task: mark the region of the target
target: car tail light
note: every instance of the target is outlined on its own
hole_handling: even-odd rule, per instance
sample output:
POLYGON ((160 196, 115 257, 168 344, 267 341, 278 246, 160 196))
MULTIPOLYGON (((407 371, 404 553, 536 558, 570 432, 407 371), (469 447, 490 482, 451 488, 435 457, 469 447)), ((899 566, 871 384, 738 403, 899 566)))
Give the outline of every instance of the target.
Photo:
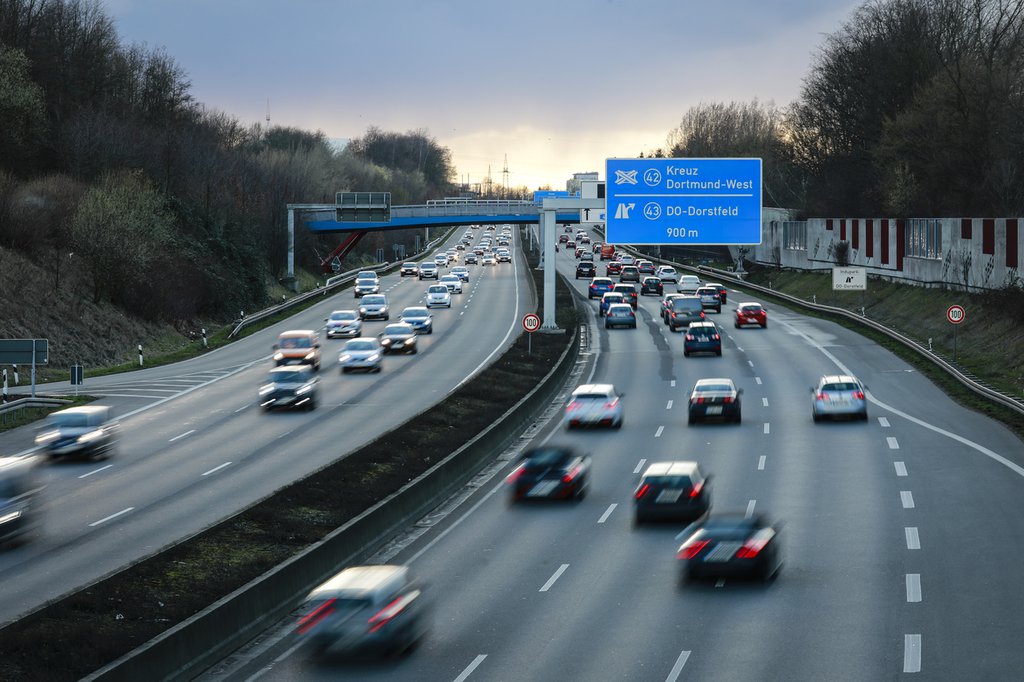
POLYGON ((700 314, 700 318, 703 319, 705 319, 705 315, 703 311, 700 314))
POLYGON ((568 405, 566 409, 568 411, 574 411, 580 408, 581 404, 577 401, 573 401, 568 404, 568 405))
POLYGON ((506 481, 511 484, 516 482, 523 474, 525 470, 525 466, 521 464, 507 476, 506 481))
POLYGON ((634 497, 638 500, 643 498, 646 494, 650 488, 649 484, 644 483, 640 486, 635 493, 634 497))
POLYGON ((698 397, 696 398, 691 400, 691 402, 693 402, 699 405, 700 404, 704 404, 705 400, 706 399, 702 397, 698 397))
POLYGON ((674 312, 673 313, 672 311, 671 316, 673 319, 676 317, 676 313, 674 312))
POLYGON ((572 482, 579 474, 581 470, 579 466, 575 466, 565 473, 562 477, 562 482, 567 484, 572 482))
POLYGON ((720 335, 718 334, 714 334, 713 339, 717 341, 720 340, 720 335))
POLYGON ((368 624, 370 627, 370 632, 375 632, 384 626, 400 613, 418 594, 418 592, 413 592, 397 598, 368 620, 368 624))
POLYGON ((724 396, 722 400, 724 404, 729 404, 733 401, 732 397, 728 396, 724 396))
POLYGON ((682 559, 692 559, 705 547, 709 544, 709 540, 697 539, 690 538, 680 548, 677 555, 677 558, 682 559))
POLYGON ((865 396, 863 392, 863 391, 858 390, 853 392, 853 398, 859 400, 863 400, 865 396))
POLYGON ((826 398, 826 394, 823 392, 817 392, 815 397, 816 401, 822 401, 826 398))
POLYGON ((701 493, 704 486, 705 481, 701 481, 693 486, 689 494, 690 499, 695 498, 701 493))
POLYGON ((616 397, 616 399, 609 401, 604 404, 604 408, 607 409, 611 409, 616 407, 618 403, 618 399, 616 397))
POLYGON ((332 598, 328 600, 300 619, 297 630, 300 634, 304 634, 310 630, 323 620, 329 616, 335 611, 334 604, 336 600, 332 598))
POLYGON ((759 531, 746 541, 742 547, 736 553, 736 558, 745 559, 749 559, 756 558, 760 552, 768 543, 774 535, 774 531, 768 527, 759 531))
POLYGON ((688 341, 692 341, 694 340, 694 336, 693 335, 688 333, 687 335, 686 333, 685 339, 688 341))

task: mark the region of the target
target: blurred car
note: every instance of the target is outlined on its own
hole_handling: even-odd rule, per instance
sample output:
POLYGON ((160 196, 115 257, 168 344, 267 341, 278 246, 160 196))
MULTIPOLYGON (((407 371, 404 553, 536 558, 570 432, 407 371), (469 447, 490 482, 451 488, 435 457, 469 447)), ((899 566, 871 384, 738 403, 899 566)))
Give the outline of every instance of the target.
POLYGON ((320 367, 321 361, 320 343, 318 335, 312 330, 290 330, 281 333, 277 341, 272 347, 274 351, 273 359, 276 365, 305 364, 311 364, 317 371, 320 367))
POLYGON ((588 301, 596 298, 600 299, 604 294, 612 290, 614 283, 610 278, 604 277, 594 277, 588 287, 588 301))
POLYGON ((613 260, 615 257, 615 249, 614 245, 610 244, 605 244, 601 246, 600 253, 599 257, 601 261, 609 260, 614 262, 613 260))
POLYGON ((417 354, 417 335, 415 330, 410 324, 402 323, 388 324, 379 336, 380 343, 385 354, 390 353, 400 353, 417 354))
POLYGON ((425 304, 427 308, 438 307, 444 307, 451 308, 452 303, 450 290, 445 284, 437 284, 428 287, 424 298, 425 304))
POLYGON ((439 268, 444 267, 448 264, 449 260, 448 256, 445 254, 439 254, 434 257, 433 261, 435 265, 439 268))
POLYGON ((467 264, 478 264, 479 260, 478 255, 474 252, 465 254, 464 262, 467 264))
POLYGON ((42 494, 44 487, 39 471, 42 461, 40 457, 31 455, 0 456, 0 544, 19 542, 24 540, 42 524, 42 494))
POLYGON ((642 475, 633 495, 634 507, 633 521, 635 525, 650 521, 690 521, 699 518, 708 512, 711 506, 709 483, 711 476, 703 475, 696 461, 659 461, 650 463, 642 475))
POLYGON ((778 530, 771 525, 764 516, 759 514, 748 517, 743 511, 712 515, 688 530, 689 534, 677 551, 677 557, 680 561, 680 582, 698 578, 742 577, 767 581, 776 576, 782 565, 778 530))
POLYGON ((369 271, 365 271, 357 274, 355 279, 354 290, 354 294, 355 298, 360 298, 368 294, 374 294, 379 293, 380 287, 379 278, 375 272, 369 271))
POLYGON ((381 372, 383 350, 377 338, 371 337, 360 337, 347 341, 339 356, 339 366, 342 374, 355 370, 364 370, 370 372, 381 372))
POLYGON ((661 278, 664 283, 678 283, 678 273, 672 266, 662 265, 656 269, 655 275, 661 278))
POLYGON ((525 499, 559 499, 582 500, 588 492, 590 481, 591 458, 585 454, 580 454, 571 448, 555 446, 528 450, 521 455, 519 463, 506 479, 510 487, 510 497, 513 502, 525 499))
POLYGON ((868 420, 867 403, 865 393, 866 387, 855 377, 848 375, 827 375, 820 378, 816 388, 812 386, 812 412, 813 420, 817 422, 824 418, 841 417, 853 417, 860 420, 868 420))
POLYGON ((767 327, 767 311, 760 303, 752 302, 745 302, 737 305, 735 312, 734 326, 738 328, 751 324, 756 324, 763 328, 767 327))
POLYGON ((624 265, 620 273, 619 278, 619 282, 640 282, 640 273, 638 268, 633 265, 624 265))
POLYGON ((325 333, 328 339, 339 337, 357 337, 361 335, 362 326, 362 322, 358 314, 355 310, 337 310, 332 312, 328 318, 325 318, 325 333))
POLYGON ((456 248, 448 248, 445 254, 448 263, 458 262, 459 258, 458 251, 456 248))
POLYGON ((419 264, 418 279, 421 280, 429 278, 437 279, 439 275, 439 269, 436 263, 428 261, 425 261, 419 264))
POLYGON ((622 293, 629 304, 635 309, 638 307, 638 294, 636 285, 628 283, 621 283, 621 282, 614 285, 612 291, 622 293))
POLYGON ((299 408, 307 410, 314 410, 317 404, 319 379, 308 365, 278 367, 272 368, 258 389, 259 404, 266 411, 276 408, 299 408))
POLYGON ((497 262, 511 262, 512 258, 511 253, 507 248, 498 248, 495 253, 497 262))
POLYGON ((722 344, 720 334, 715 324, 710 321, 692 322, 686 331, 684 339, 684 358, 696 353, 713 353, 718 356, 722 356, 722 344))
POLYGON ((688 425, 709 418, 721 418, 726 421, 741 422, 741 399, 742 389, 738 389, 730 378, 705 378, 697 381, 690 395, 688 411, 688 425))
POLYGON ((588 245, 591 244, 591 239, 588 235, 584 234, 582 236, 578 237, 578 241, 579 243, 588 245))
POLYGON ((656 272, 656 268, 652 261, 643 259, 637 261, 636 265, 641 276, 646 275, 654 276, 656 272))
POLYGON ((420 306, 406 307, 402 312, 400 318, 402 322, 410 325, 419 334, 432 334, 433 330, 433 319, 428 308, 420 306))
POLYGON ((628 304, 626 296, 620 292, 611 291, 603 294, 599 303, 599 316, 604 317, 607 313, 611 305, 618 304, 628 304))
POLYGON ((60 410, 47 415, 35 439, 35 444, 52 459, 67 457, 89 459, 105 459, 110 457, 114 452, 120 437, 120 423, 114 418, 110 406, 94 405, 85 405, 60 410))
POLYGON ((463 265, 461 266, 455 266, 450 270, 450 274, 458 277, 464 282, 469 282, 470 274, 468 268, 463 265))
POLYGON ((716 282, 707 282, 704 286, 717 288, 719 295, 721 304, 723 305, 727 304, 728 300, 728 288, 724 284, 716 282))
POLYGON ((457 251, 464 251, 466 247, 466 243, 460 242, 455 247, 457 251))
POLYGON ((497 264, 497 260, 495 254, 492 252, 485 252, 482 257, 481 265, 491 265, 493 266, 497 264))
POLYGON ((631 265, 635 265, 635 260, 633 256, 626 254, 619 254, 617 257, 618 261, 624 266, 631 265))
POLYGON ((417 263, 413 262, 407 262, 402 264, 399 272, 401 277, 407 276, 417 276, 419 273, 419 268, 417 263))
POLYGON ((624 416, 621 398, 623 396, 616 393, 612 384, 584 384, 576 388, 573 392, 570 400, 565 409, 564 422, 568 428, 597 425, 618 428, 622 426, 624 416))
POLYGON ((610 261, 606 266, 606 276, 612 276, 621 274, 622 266, 621 262, 615 261, 610 261))
POLYGON ((636 314, 632 306, 627 303, 616 303, 609 306, 604 316, 605 321, 604 325, 606 329, 622 326, 630 327, 634 329, 637 327, 636 314))
POLYGON ((672 293, 664 294, 660 302, 660 316, 663 322, 667 325, 669 316, 671 309, 671 301, 676 298, 684 297, 687 294, 672 293))
POLYGON ((697 290, 702 284, 698 276, 692 275, 680 275, 677 284, 677 291, 681 293, 695 294, 697 290))
POLYGON ((689 327, 691 323, 705 320, 705 314, 701 300, 695 296, 683 295, 670 300, 666 315, 666 322, 672 332, 689 327))
POLYGON ((663 295, 664 291, 663 283, 661 279, 655 276, 645 276, 641 282, 640 291, 640 295, 663 295))
POLYGON ((566 246, 567 249, 574 250, 577 248, 576 242, 572 239, 570 238, 565 242, 566 246))
POLYGON ((696 294, 701 300, 702 306, 705 310, 710 309, 714 309, 716 313, 721 313, 721 301, 719 292, 716 287, 703 286, 697 289, 696 294))
POLYGON ((427 632, 429 608, 421 586, 414 580, 408 567, 395 565, 348 567, 314 589, 305 599, 296 631, 315 658, 327 658, 331 656, 370 653, 385 655, 401 654, 411 650, 427 632))
POLYGON ((462 280, 459 276, 451 274, 440 277, 439 283, 444 285, 448 288, 450 293, 454 293, 461 294, 463 290, 462 280))
POLYGON ((564 244, 568 242, 569 241, 569 237, 568 235, 563 233, 559 235, 558 243, 560 244, 564 244))
POLYGON ((577 247, 574 253, 574 256, 577 260, 581 257, 585 250, 586 249, 582 246, 577 246, 577 247))
POLYGON ((362 320, 375 319, 389 320, 390 316, 389 311, 389 307, 386 296, 382 294, 365 295, 360 303, 358 311, 362 320))
POLYGON ((593 263, 594 261, 594 257, 593 252, 585 251, 581 254, 580 259, 581 261, 593 263))
POLYGON ((586 278, 593 278, 596 273, 596 269, 593 263, 588 261, 581 261, 576 265, 575 275, 575 279, 586 278))

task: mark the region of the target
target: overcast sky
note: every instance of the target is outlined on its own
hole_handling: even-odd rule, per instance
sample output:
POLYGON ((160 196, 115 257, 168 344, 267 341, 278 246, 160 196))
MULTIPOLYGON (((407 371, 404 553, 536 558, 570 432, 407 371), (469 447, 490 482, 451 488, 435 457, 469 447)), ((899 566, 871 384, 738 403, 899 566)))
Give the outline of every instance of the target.
POLYGON ((271 124, 323 131, 331 138, 360 137, 371 124, 392 132, 424 129, 451 151, 461 181, 479 182, 488 172, 499 185, 507 154, 510 185, 562 187, 573 172, 599 171, 603 179, 606 157, 632 157, 665 145, 666 137, 690 107, 703 102, 773 101, 782 107, 795 99, 817 49, 862 2, 853 0, 487 0, 108 0, 103 5, 115 20, 123 42, 162 46, 187 71, 196 100, 248 123, 264 121, 269 106, 271 124))

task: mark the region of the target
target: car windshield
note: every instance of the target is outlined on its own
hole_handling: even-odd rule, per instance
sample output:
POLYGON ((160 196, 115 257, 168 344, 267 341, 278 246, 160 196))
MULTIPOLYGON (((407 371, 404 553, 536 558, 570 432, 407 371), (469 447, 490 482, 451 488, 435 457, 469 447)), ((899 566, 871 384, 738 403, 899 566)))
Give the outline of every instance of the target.
POLYGON ((375 350, 375 344, 370 341, 365 341, 355 340, 353 341, 349 341, 344 348, 349 351, 370 351, 375 350))
POLYGON ((363 305, 382 305, 386 303, 386 298, 382 295, 373 295, 369 296, 365 296, 363 299, 363 305))
POLYGON ((357 318, 356 312, 348 311, 343 312, 335 312, 331 314, 330 319, 336 321, 340 321, 353 320, 357 318))
POLYGON ((300 370, 285 370, 281 369, 270 373, 268 377, 270 381, 281 383, 292 383, 301 382, 305 380, 306 373, 300 370))
POLYGON ((633 316, 632 308, 629 306, 613 306, 609 311, 609 316, 633 316))
POLYGON ((700 304, 700 301, 696 299, 673 299, 671 303, 673 311, 696 310, 700 304))
POLYGON ((584 393, 573 396, 573 399, 577 401, 608 401, 612 399, 610 395, 597 393, 596 394, 584 393))
POLYGON ((420 265, 421 268, 428 269, 434 269, 435 266, 433 262, 425 262, 420 265))
POLYGON ((411 326, 404 324, 393 324, 385 326, 384 333, 386 335, 411 335, 415 332, 411 326))
POLYGON ((758 312, 762 310, 762 306, 758 305, 748 305, 741 307, 741 311, 746 312, 758 312))
POLYGON ((88 415, 83 413, 62 413, 58 412, 52 414, 47 417, 47 421, 54 426, 63 427, 84 427, 89 425, 88 415))
POLYGON ((377 279, 377 275, 374 273, 360 273, 356 275, 356 279, 361 281, 368 280, 372 281, 377 279))
POLYGON ((312 345, 310 337, 286 337, 280 339, 279 344, 280 348, 287 349, 295 349, 308 348, 312 345))
POLYGON ((617 293, 613 295, 605 295, 602 299, 607 303, 612 303, 621 302, 625 299, 622 294, 617 293))
POLYGON ((823 385, 821 390, 826 391, 854 391, 860 389, 859 385, 853 383, 843 382, 841 383, 831 383, 823 385))
POLYGON ((402 317, 407 318, 415 318, 426 317, 429 315, 428 311, 424 308, 406 308, 402 313, 402 317))
POLYGON ((443 294, 448 292, 447 286, 441 285, 435 285, 428 288, 428 293, 437 294, 443 294))
POLYGON ((656 476, 646 478, 643 482, 657 485, 666 488, 687 488, 692 485, 690 476, 656 476))

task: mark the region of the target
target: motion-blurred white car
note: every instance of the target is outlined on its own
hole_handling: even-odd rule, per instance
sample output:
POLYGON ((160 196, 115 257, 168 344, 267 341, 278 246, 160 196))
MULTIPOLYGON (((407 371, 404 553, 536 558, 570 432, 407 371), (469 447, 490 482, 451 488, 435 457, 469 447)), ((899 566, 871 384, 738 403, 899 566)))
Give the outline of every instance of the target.
POLYGON ((438 307, 451 307, 451 294, 447 285, 438 283, 440 284, 432 285, 427 289, 424 299, 425 304, 427 308, 438 307))
POLYGON ((568 428, 587 426, 609 426, 615 428, 621 428, 623 421, 623 410, 621 396, 615 392, 614 386, 610 384, 586 384, 578 387, 573 391, 570 402, 566 405, 564 418, 564 422, 568 428))

